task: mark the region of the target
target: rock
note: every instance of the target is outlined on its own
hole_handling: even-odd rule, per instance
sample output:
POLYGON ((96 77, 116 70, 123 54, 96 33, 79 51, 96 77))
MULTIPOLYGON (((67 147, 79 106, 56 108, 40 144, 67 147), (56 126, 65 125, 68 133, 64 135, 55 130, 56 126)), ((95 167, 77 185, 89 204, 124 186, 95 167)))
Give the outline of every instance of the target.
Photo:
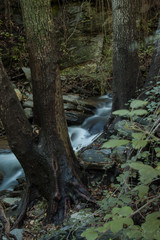
POLYGON ((122 146, 114 148, 110 156, 111 158, 116 159, 117 162, 120 163, 125 163, 127 159, 126 146, 122 146))
POLYGON ((29 93, 31 94, 27 94, 28 98, 28 100, 33 101, 33 94, 29 93))
POLYGON ((15 91, 17 96, 20 102, 21 100, 22 102, 22 94, 19 89, 15 88, 14 91, 15 91))
POLYGON ((94 218, 93 214, 89 213, 87 213, 83 210, 80 211, 72 214, 71 215, 70 217, 72 222, 75 223, 81 222, 83 226, 84 222, 85 224, 85 225, 90 222, 90 221, 94 219, 94 218))
POLYGON ((133 130, 129 129, 131 125, 131 124, 130 122, 126 120, 121 120, 123 121, 119 121, 115 124, 114 128, 117 133, 121 136, 126 137, 131 137, 131 135, 133 132, 133 130))
POLYGON ((68 102, 66 103, 71 103, 75 105, 78 105, 78 100, 82 100, 81 99, 79 95, 68 94, 70 95, 63 95, 63 99, 64 103, 68 102))
POLYGON ((28 100, 23 103, 23 107, 29 108, 33 108, 33 101, 29 100, 28 100))
POLYGON ((24 71, 25 76, 28 81, 31 81, 31 69, 30 68, 22 67, 23 73, 24 71))
POLYGON ((94 116, 92 117, 91 117, 85 121, 83 122, 82 127, 87 130, 92 134, 95 134, 103 131, 104 126, 107 121, 107 117, 105 116, 94 116))
POLYGON ((18 203, 21 199, 22 198, 11 198, 7 197, 2 200, 4 204, 4 205, 8 206, 12 206, 18 203))
POLYGON ((76 110, 77 108, 74 104, 70 103, 64 103, 64 110, 76 110))
POLYGON ((27 118, 29 119, 33 118, 33 112, 31 108, 25 108, 24 111, 27 118))
MULTIPOLYGON (((14 237, 15 235, 17 240, 22 240, 23 238, 23 231, 25 230, 16 228, 14 229, 13 229, 10 233, 14 235, 14 237)), ((7 240, 7 238, 6 237, 2 237, 2 240, 7 240)))
POLYGON ((84 151, 79 155, 82 160, 87 163, 104 163, 104 164, 107 168, 111 168, 114 164, 114 161, 110 158, 111 150, 109 149, 106 150, 108 151, 100 150, 92 149, 88 149, 84 151))
POLYGON ((82 123, 86 118, 90 116, 91 115, 86 114, 82 112, 74 111, 66 111, 65 114, 67 122, 69 126, 74 125, 78 125, 82 124, 82 123))

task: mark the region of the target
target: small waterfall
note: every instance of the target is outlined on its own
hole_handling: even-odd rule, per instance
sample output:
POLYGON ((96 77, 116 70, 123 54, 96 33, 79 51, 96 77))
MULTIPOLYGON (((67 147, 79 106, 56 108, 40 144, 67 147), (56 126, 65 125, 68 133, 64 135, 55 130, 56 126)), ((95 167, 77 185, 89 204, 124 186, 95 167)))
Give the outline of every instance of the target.
MULTIPOLYGON (((94 115, 88 118, 79 126, 72 126, 68 128, 68 130, 70 138, 74 151, 77 151, 84 147, 88 146, 90 144, 99 136, 100 136, 103 131, 104 126, 111 112, 112 100, 108 95, 103 96, 97 99, 98 103, 97 109, 95 111, 94 115)), ((0 150, 0 170, 4 175, 3 181, 2 182, 0 186, 0 191, 5 190, 13 190, 14 186, 18 184, 17 179, 24 176, 24 174, 23 169, 22 169, 20 164, 15 156, 11 151, 7 150, 0 150)))
POLYGON ((77 151, 84 147, 85 147, 90 144, 97 138, 100 136, 103 131, 104 126, 107 121, 108 117, 109 118, 111 112, 112 102, 112 98, 108 95, 106 95, 102 97, 97 98, 99 103, 96 110, 94 115, 86 119, 85 120, 82 124, 82 125, 75 127, 77 126, 70 127, 68 128, 69 132, 70 139, 73 147, 74 151, 77 151))

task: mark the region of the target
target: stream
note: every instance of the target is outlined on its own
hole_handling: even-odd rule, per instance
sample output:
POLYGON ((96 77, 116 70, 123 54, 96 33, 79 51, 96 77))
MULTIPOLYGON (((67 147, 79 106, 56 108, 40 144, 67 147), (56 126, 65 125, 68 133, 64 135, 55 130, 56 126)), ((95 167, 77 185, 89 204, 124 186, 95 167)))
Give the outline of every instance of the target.
MULTIPOLYGON (((98 102, 97 107, 93 116, 89 117, 79 126, 72 126, 68 127, 69 136, 71 141, 72 146, 75 152, 76 152, 85 147, 89 145, 97 138, 102 134, 104 126, 111 112, 112 102, 112 98, 108 95, 104 95, 106 96, 100 97, 96 100, 98 102)), ((9 150, 0 149, 0 170, 4 175, 2 182, 0 186, 0 191, 5 190, 13 190, 14 186, 16 186, 18 183, 16 179, 23 177, 24 177, 24 173, 22 168, 20 164, 14 154, 9 150)))

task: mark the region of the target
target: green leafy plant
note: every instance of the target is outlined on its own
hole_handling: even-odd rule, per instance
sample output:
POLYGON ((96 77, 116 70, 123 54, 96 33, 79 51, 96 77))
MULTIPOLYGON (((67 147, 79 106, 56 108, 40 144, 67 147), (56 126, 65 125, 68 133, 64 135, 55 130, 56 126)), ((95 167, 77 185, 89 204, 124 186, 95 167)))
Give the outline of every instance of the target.
POLYGON ((118 148, 122 146, 126 146, 126 149, 129 149, 129 153, 126 157, 126 162, 120 165, 121 173, 116 179, 118 181, 111 186, 112 190, 107 192, 104 199, 99 202, 101 212, 103 220, 99 226, 93 226, 82 233, 82 236, 88 240, 91 239, 101 239, 101 237, 111 231, 114 235, 119 234, 125 239, 146 240, 160 240, 160 216, 158 204, 160 197, 160 190, 157 182, 160 180, 160 163, 159 165, 160 149, 159 145, 160 143, 159 133, 160 121, 160 106, 159 102, 160 98, 160 83, 158 80, 156 86, 151 89, 147 94, 147 98, 145 101, 141 100, 131 100, 129 110, 124 109, 113 112, 114 115, 117 115, 126 119, 126 123, 124 125, 124 130, 128 131, 128 134, 121 136, 118 135, 104 143, 102 147, 105 148, 118 148))

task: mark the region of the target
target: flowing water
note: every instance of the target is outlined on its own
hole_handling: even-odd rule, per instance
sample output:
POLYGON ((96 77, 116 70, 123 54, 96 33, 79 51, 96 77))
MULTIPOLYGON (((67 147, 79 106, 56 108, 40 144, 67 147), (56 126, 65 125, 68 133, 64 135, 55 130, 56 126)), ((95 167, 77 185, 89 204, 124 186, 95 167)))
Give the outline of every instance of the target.
MULTIPOLYGON (((96 109, 94 115, 88 118, 79 126, 72 126, 68 128, 68 130, 70 138, 74 151, 77 151, 86 146, 87 146, 93 142, 96 138, 102 134, 104 126, 109 116, 111 111, 112 101, 111 97, 107 95, 104 96, 97 99, 98 104, 96 109)), ((11 151, 7 150, 0 150, 0 170, 4 175, 3 181, 2 182, 0 186, 0 191, 5 189, 8 190, 13 190, 13 187, 18 183, 16 179, 17 179, 24 176, 24 173, 22 169, 20 164, 13 153, 11 151)))

